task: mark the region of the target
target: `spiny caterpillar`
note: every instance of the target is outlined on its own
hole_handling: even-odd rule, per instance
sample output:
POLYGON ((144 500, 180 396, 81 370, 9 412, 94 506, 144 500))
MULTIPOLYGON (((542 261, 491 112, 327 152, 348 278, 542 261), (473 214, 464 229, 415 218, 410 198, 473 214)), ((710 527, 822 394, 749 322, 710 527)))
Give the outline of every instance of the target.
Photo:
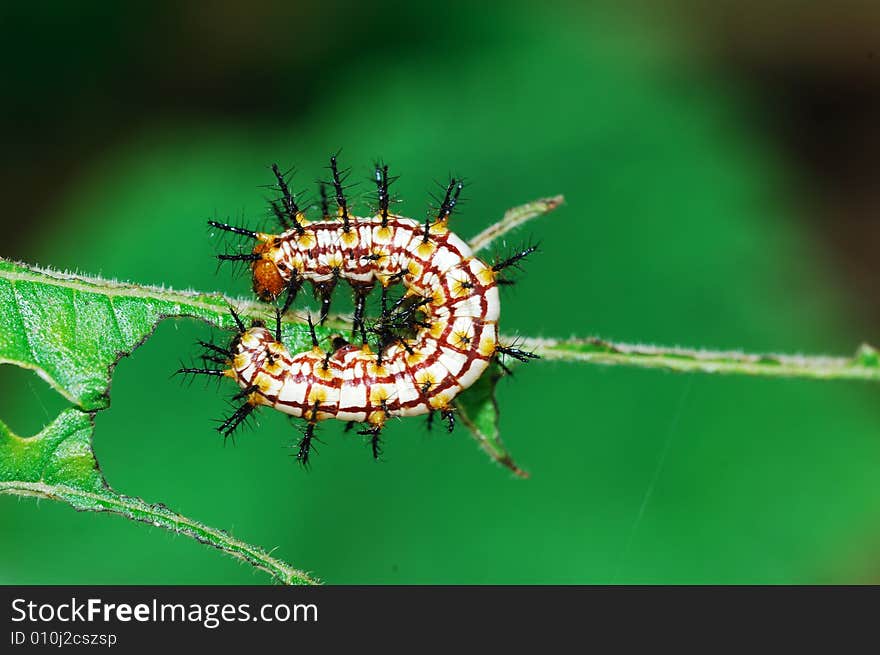
POLYGON ((307 465, 317 422, 327 419, 366 424, 359 434, 369 437, 374 458, 380 455, 380 433, 389 418, 428 414, 429 425, 438 411, 451 432, 455 422, 453 399, 476 381, 494 359, 506 371, 502 355, 525 361, 537 355, 498 343, 499 295, 500 272, 516 264, 536 249, 533 245, 489 266, 475 257, 467 244, 448 229, 448 220, 457 204, 464 184, 453 177, 434 216, 420 222, 390 212, 388 166, 375 165, 378 211, 372 218, 351 215, 336 157, 330 159, 331 181, 320 183, 322 219, 309 223, 279 166, 272 166, 280 197, 269 204, 284 230, 280 235, 257 232, 211 220, 210 226, 255 240, 256 244, 250 253, 218 255, 220 260, 250 262, 255 293, 262 301, 277 302, 286 293, 282 308, 276 308, 276 328, 274 333, 258 320, 248 329, 233 311, 238 331, 228 348, 200 341, 208 350, 204 358, 225 368, 182 368, 179 372, 232 377, 242 390, 235 397, 245 402, 217 428, 227 437, 261 404, 306 420, 304 434, 298 445, 297 458, 307 465), (328 317, 333 289, 341 279, 348 281, 354 292, 353 342, 336 336, 327 351, 320 346, 309 314, 308 320, 313 348, 292 355, 281 341, 281 320, 306 280, 321 303, 319 324, 328 317), (369 327, 365 318, 366 298, 377 285, 381 290, 381 315, 369 327), (335 193, 336 217, 330 217, 327 187, 335 193), (389 287, 401 284, 405 294, 390 302, 389 287))

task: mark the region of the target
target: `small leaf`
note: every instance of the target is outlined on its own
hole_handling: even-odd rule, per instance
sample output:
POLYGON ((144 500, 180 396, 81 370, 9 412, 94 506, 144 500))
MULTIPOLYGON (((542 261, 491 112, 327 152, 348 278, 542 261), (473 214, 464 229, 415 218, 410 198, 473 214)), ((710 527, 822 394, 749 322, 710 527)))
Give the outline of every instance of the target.
POLYGON ((60 485, 86 492, 99 493, 108 489, 91 449, 90 440, 93 428, 93 415, 74 409, 68 409, 63 412, 38 435, 30 438, 22 438, 13 434, 5 424, 0 421, 0 483, 38 483, 48 487, 60 485))
POLYGON ((67 503, 79 511, 109 512, 188 536, 243 560, 265 571, 284 584, 316 584, 315 580, 308 575, 271 556, 264 550, 241 541, 224 532, 175 513, 163 504, 150 504, 139 498, 120 495, 110 488, 102 474, 92 450, 93 415, 76 409, 67 409, 35 436, 25 439, 14 434, 0 421, 0 493, 42 497, 67 503))
POLYGON ((494 362, 473 385, 458 396, 455 403, 459 419, 470 431, 481 447, 492 459, 506 467, 521 478, 529 478, 528 473, 517 466, 501 440, 499 430, 499 412, 495 394, 497 384, 502 376, 499 368, 494 362))

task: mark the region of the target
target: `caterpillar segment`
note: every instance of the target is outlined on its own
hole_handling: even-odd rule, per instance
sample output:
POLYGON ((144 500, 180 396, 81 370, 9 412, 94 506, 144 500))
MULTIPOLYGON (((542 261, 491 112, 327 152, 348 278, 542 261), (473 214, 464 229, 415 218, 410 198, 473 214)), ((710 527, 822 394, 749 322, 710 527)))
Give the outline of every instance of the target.
MULTIPOLYGON (((380 285, 385 288, 398 282, 406 288, 402 304, 417 305, 420 316, 413 338, 385 344, 380 356, 367 344, 348 344, 328 354, 316 346, 304 353, 292 354, 264 327, 252 327, 234 343, 232 374, 242 388, 258 386, 257 402, 303 418, 318 400, 317 420, 336 419, 370 424, 381 428, 389 417, 422 415, 435 410, 450 412, 454 397, 479 377, 496 353, 500 303, 492 269, 473 256, 468 246, 448 230, 435 235, 429 249, 422 244, 421 224, 400 216, 389 216, 387 226, 381 227, 382 217, 354 218, 359 240, 342 239, 338 221, 307 224, 303 236, 289 232, 262 242, 275 244, 263 255, 282 281, 277 287, 283 289, 291 278, 285 275, 290 270, 315 285, 334 279, 348 280, 356 289, 380 285), (370 257, 379 249, 382 255, 378 260, 370 257), (274 363, 265 364, 270 354, 274 363)), ((254 267, 254 286, 261 292, 265 266, 254 267)))
POLYGON ((240 329, 226 353, 229 367, 209 374, 230 376, 240 386, 245 403, 221 427, 228 434, 257 406, 267 406, 306 421, 304 436, 298 446, 297 458, 306 465, 317 422, 333 419, 364 426, 359 433, 369 437, 374 458, 381 452, 381 431, 390 418, 427 415, 430 424, 438 413, 450 432, 455 424, 453 400, 476 381, 492 361, 508 355, 525 361, 532 354, 498 344, 499 272, 533 252, 534 246, 492 266, 479 260, 464 241, 447 228, 463 187, 461 180, 451 180, 433 218, 421 222, 390 212, 388 167, 377 163, 374 177, 378 199, 377 214, 365 218, 353 215, 344 194, 344 176, 333 156, 330 166, 332 180, 320 183, 322 219, 310 223, 277 166, 272 167, 282 197, 270 204, 285 231, 278 234, 255 232, 212 221, 212 226, 256 240, 252 253, 233 258, 250 262, 254 292, 262 300, 276 303, 287 294, 277 320, 288 309, 300 288, 308 282, 321 303, 319 324, 328 316, 333 289, 342 281, 354 290, 355 308, 351 337, 353 344, 339 337, 323 350, 312 328, 312 349, 292 354, 280 340, 280 327, 273 332, 257 321, 247 330, 236 317, 240 329), (376 286, 381 290, 382 315, 371 324, 365 318, 365 299, 376 286), (388 289, 402 285, 404 294, 388 307, 388 289), (335 200, 336 214, 331 219, 328 205, 335 200))

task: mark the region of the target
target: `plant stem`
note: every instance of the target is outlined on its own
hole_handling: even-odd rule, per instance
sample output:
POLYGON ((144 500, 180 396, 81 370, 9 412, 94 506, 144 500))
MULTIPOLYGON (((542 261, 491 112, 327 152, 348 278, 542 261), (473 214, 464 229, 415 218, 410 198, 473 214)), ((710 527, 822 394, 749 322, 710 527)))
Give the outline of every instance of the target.
POLYGON ((212 546, 269 573, 278 582, 290 585, 313 585, 319 583, 306 573, 293 568, 281 560, 274 558, 261 548, 243 542, 220 530, 175 513, 162 504, 150 504, 138 498, 118 495, 109 490, 105 493, 88 492, 64 485, 52 485, 41 482, 0 482, 0 493, 41 497, 64 502, 79 511, 105 511, 120 515, 126 518, 146 523, 188 536, 204 544, 212 546))
POLYGON ((837 357, 770 354, 751 354, 734 351, 716 351, 661 347, 646 345, 617 343, 596 338, 563 340, 526 338, 517 340, 523 348, 530 349, 545 359, 552 360, 666 369, 671 371, 760 376, 839 380, 865 380, 880 381, 880 353, 869 345, 862 345, 853 357, 837 357))
POLYGON ((553 197, 543 198, 507 210, 500 221, 490 226, 469 241, 469 245, 475 253, 486 248, 493 242, 508 232, 528 221, 556 209, 564 202, 564 198, 561 194, 553 197))
MULTIPOLYGON (((863 345, 853 357, 806 356, 775 354, 750 354, 737 351, 714 351, 619 343, 596 338, 562 340, 533 338, 517 340, 546 359, 553 360, 667 369, 682 372, 694 371, 708 373, 820 379, 880 380, 880 353, 869 345, 863 345)), ((222 295, 121 283, 60 273, 47 270, 34 273, 4 274, 7 278, 24 279, 46 283, 46 275, 55 285, 116 296, 139 296, 172 301, 182 306, 204 311, 219 311, 224 317, 230 303, 249 316, 266 316, 266 307, 256 302, 230 298, 222 295)), ((484 247, 511 229, 540 214, 552 210, 562 202, 562 196, 540 200, 509 210, 501 221, 470 241, 475 250, 484 247)), ((325 326, 341 329, 348 325, 342 317, 330 316, 325 326)))

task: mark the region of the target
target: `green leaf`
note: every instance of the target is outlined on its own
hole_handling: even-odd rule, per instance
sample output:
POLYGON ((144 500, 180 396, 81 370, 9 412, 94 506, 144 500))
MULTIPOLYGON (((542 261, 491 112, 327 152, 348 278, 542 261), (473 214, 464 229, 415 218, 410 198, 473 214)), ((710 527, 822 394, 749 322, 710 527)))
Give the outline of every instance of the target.
MULTIPOLYGON (((228 307, 233 306, 242 316, 274 321, 266 306, 227 298, 221 295, 134 285, 38 269, 0 259, 0 363, 10 363, 36 372, 76 407, 63 412, 36 437, 21 439, 0 423, 0 493, 41 496, 65 502, 81 511, 108 511, 184 534, 246 560, 284 583, 313 583, 311 577, 274 558, 260 548, 240 542, 225 533, 179 515, 165 507, 118 494, 107 485, 91 447, 94 412, 107 409, 113 366, 149 338, 161 320, 173 317, 194 317, 222 329, 235 328, 228 307)), ((463 395, 459 405, 462 420, 489 456, 522 475, 501 443, 498 432, 498 413, 494 397, 497 372, 486 376, 463 395)), ((286 318, 282 328, 284 341, 293 352, 311 347, 309 329, 301 323, 286 318)), ((333 318, 316 330, 320 339, 326 338, 347 327, 345 323, 333 318)))
MULTIPOLYGON (((70 402, 87 411, 104 409, 108 406, 111 370, 121 357, 128 355, 150 335, 162 319, 170 317, 189 317, 203 320, 221 328, 234 328, 228 307, 234 306, 245 316, 267 319, 266 309, 246 302, 229 300, 220 295, 133 285, 36 269, 0 259, 0 363, 9 363, 34 370, 70 402)), ((288 323, 284 333, 293 349, 306 346, 308 335, 302 325, 288 323)), ((321 337, 329 335, 331 328, 319 328, 321 337)))
MULTIPOLYGON (((108 489, 91 449, 90 439, 93 429, 93 415, 73 408, 63 412, 39 434, 30 438, 22 438, 12 433, 6 425, 0 422, 0 484, 41 485, 47 488, 62 486, 88 493, 101 493, 108 489)), ((77 509, 92 509, 85 505, 77 509)))
MULTIPOLYGON (((15 435, 0 422, 0 493, 37 496, 63 501, 80 511, 105 511, 181 533, 243 559, 284 583, 313 584, 313 578, 270 556, 265 550, 240 541, 223 532, 172 512, 168 507, 119 494, 108 486, 91 447, 94 414, 109 407, 109 390, 114 365, 147 339, 162 319, 173 317, 197 318, 221 329, 234 329, 230 306, 244 317, 273 320, 265 305, 227 298, 221 295, 127 284, 37 269, 0 259, 0 361, 34 370, 76 407, 64 411, 37 436, 25 439, 15 435)), ((880 358, 871 346, 863 346, 855 357, 814 357, 717 352, 614 343, 594 338, 561 340, 525 338, 517 341, 546 359, 715 373, 815 378, 880 380, 880 358)), ((515 464, 500 438, 498 406, 494 395, 501 371, 495 364, 456 400, 459 421, 469 429, 482 449, 494 460, 523 478, 529 475, 515 464)), ((537 201, 508 211, 502 220, 470 241, 475 250, 482 250, 512 229, 561 205, 561 196, 537 201)), ((286 316, 282 327, 284 341, 293 352, 311 347, 308 327, 286 316)), ((316 329, 321 340, 350 328, 350 322, 333 317, 316 329)))
POLYGON ((517 466, 501 440, 499 430, 499 410, 495 394, 497 385, 502 376, 498 366, 493 363, 477 382, 458 396, 455 402, 459 420, 467 427, 480 446, 492 459, 509 469, 520 478, 529 478, 528 473, 517 466))
MULTIPOLYGON (((108 407, 111 373, 119 358, 128 355, 152 333, 161 319, 172 317, 193 317, 221 328, 231 328, 235 324, 227 308, 233 304, 246 316, 266 318, 264 308, 215 295, 138 286, 35 269, 0 259, 0 361, 34 370, 77 408, 66 410, 37 436, 23 440, 0 423, 0 492, 40 496, 62 501, 81 511, 107 511, 186 535, 250 562, 284 583, 303 584, 315 583, 313 579, 260 549, 233 538, 226 533, 177 514, 166 507, 116 493, 107 484, 92 450, 93 412, 108 407)), ((308 329, 290 322, 284 326, 285 341, 296 349, 309 343, 308 329)), ((319 328, 322 337, 330 334, 332 328, 319 328)))
MULTIPOLYGON (((151 334, 161 320, 171 317, 189 317, 203 320, 219 328, 235 328, 228 307, 233 306, 244 316, 274 321, 266 306, 226 298, 221 295, 134 285, 35 269, 0 259, 0 363, 11 363, 34 370, 72 403, 89 412, 108 407, 111 371, 121 357, 128 355, 151 334)), ((311 347, 309 328, 286 317, 283 326, 283 339, 293 352, 311 347)), ((482 384, 468 390, 469 404, 494 405, 494 386, 482 384)), ((504 452, 497 437, 497 424, 490 427, 486 422, 477 427, 465 421, 480 443, 490 438, 496 444, 491 452, 504 452)), ((347 327, 340 319, 331 319, 323 326, 316 327, 319 338, 326 338, 347 327)))
POLYGON ((271 556, 264 550, 241 541, 224 532, 175 513, 162 504, 150 504, 138 498, 120 495, 108 486, 94 455, 91 444, 95 415, 76 409, 67 409, 38 434, 29 438, 23 438, 12 433, 4 423, 0 422, 0 493, 41 497, 64 502, 79 511, 109 512, 188 536, 243 560, 267 572, 280 582, 287 584, 315 584, 315 580, 308 575, 271 556))

